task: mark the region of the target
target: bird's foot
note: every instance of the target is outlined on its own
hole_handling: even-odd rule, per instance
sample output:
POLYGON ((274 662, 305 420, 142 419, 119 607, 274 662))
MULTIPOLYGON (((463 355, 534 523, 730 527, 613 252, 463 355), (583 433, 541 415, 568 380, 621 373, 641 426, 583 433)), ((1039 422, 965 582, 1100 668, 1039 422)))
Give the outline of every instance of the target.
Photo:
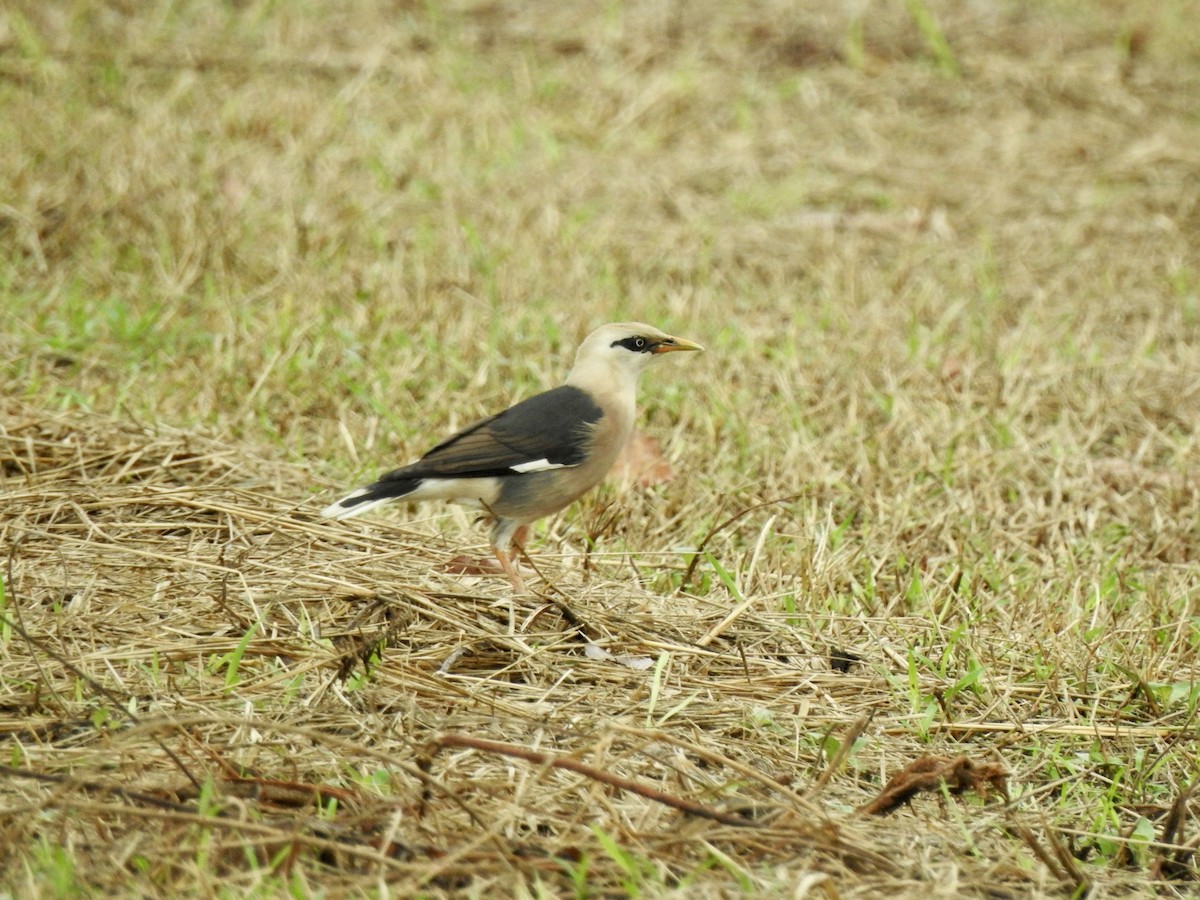
POLYGON ((502 568, 516 592, 521 593, 527 593, 528 590, 520 574, 517 566, 512 560, 508 553, 497 548, 494 548, 494 553, 502 568))
POLYGON ((439 570, 450 574, 479 576, 504 574, 504 570, 496 559, 488 557, 473 557, 465 555, 457 555, 438 566, 439 570))
POLYGON ((526 592, 527 588, 515 564, 506 558, 502 559, 498 552, 495 558, 482 558, 463 555, 456 556, 439 566, 440 570, 451 574, 475 576, 504 574, 517 592, 526 592))

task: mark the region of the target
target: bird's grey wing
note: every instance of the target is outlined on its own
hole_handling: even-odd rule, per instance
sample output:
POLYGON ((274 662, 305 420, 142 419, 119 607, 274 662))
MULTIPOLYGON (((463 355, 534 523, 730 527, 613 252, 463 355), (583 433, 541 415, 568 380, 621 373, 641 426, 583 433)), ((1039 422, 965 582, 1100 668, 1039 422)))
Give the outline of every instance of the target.
POLYGON ((527 399, 497 415, 477 423, 442 442, 413 464, 383 477, 466 478, 503 476, 579 465, 586 460, 593 426, 603 418, 603 410, 587 392, 572 386, 561 386, 527 399))

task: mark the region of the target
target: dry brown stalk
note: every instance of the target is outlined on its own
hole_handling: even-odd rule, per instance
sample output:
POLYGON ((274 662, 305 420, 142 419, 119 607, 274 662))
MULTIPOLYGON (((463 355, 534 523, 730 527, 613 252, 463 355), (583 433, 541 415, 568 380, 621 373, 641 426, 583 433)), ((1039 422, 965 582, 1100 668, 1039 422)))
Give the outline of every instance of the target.
POLYGON ((1155 848, 1155 857, 1149 871, 1155 879, 1167 881, 1197 881, 1197 871, 1193 863, 1196 852, 1200 849, 1200 833, 1190 839, 1186 839, 1186 828, 1188 823, 1190 803, 1196 787, 1195 782, 1175 797, 1161 825, 1159 840, 1160 845, 1173 845, 1172 849, 1155 848))
POLYGON ((688 814, 736 827, 756 827, 758 823, 739 815, 725 813, 686 799, 672 796, 649 786, 581 762, 569 756, 553 755, 522 746, 460 734, 446 733, 438 736, 434 742, 441 747, 456 747, 503 755, 577 773, 598 782, 638 795, 688 814))
POLYGON ((639 737, 647 741, 660 742, 682 749, 691 754, 716 764, 727 767, 747 777, 755 779, 774 791, 786 796, 806 814, 823 819, 827 818, 827 813, 808 799, 787 785, 755 768, 693 742, 684 740, 665 732, 658 732, 616 724, 613 729, 629 735, 639 737))
POLYGON ((839 740, 838 749, 830 759, 824 769, 808 790, 806 796, 810 801, 818 795, 841 768, 855 748, 855 743, 864 732, 875 715, 874 711, 870 711, 859 718, 849 726, 839 740))
POLYGON ((727 528, 753 512, 772 505, 789 503, 797 499, 799 495, 793 495, 764 501, 743 508, 731 516, 713 525, 701 540, 695 549, 677 589, 677 593, 682 593, 690 583, 694 575, 696 568, 703 557, 704 551, 713 538, 727 528))

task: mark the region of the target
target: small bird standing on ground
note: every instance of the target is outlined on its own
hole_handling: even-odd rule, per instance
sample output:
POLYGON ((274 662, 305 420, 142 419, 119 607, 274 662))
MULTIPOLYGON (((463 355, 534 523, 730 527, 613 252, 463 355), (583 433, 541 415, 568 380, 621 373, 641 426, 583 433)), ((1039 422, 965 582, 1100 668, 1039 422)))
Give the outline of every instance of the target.
POLYGON ((438 444, 417 461, 389 473, 322 510, 324 516, 341 519, 357 515, 394 500, 452 500, 484 507, 495 519, 490 539, 494 554, 516 590, 525 588, 511 555, 512 543, 523 544, 530 523, 560 510, 602 481, 632 434, 635 415, 637 377, 652 361, 671 351, 702 351, 699 345, 637 322, 604 325, 590 334, 579 347, 572 370, 563 385, 535 395, 498 414, 478 422, 438 444))

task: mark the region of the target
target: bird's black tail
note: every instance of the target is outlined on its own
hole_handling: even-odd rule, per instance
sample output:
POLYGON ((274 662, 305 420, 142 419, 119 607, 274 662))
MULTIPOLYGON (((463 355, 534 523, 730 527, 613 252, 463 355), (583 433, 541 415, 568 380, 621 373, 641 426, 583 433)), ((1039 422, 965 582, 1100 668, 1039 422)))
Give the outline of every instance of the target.
POLYGON ((357 490, 322 510, 321 514, 326 517, 340 519, 350 518, 410 494, 420 486, 424 479, 417 477, 393 477, 385 476, 377 481, 357 490))

